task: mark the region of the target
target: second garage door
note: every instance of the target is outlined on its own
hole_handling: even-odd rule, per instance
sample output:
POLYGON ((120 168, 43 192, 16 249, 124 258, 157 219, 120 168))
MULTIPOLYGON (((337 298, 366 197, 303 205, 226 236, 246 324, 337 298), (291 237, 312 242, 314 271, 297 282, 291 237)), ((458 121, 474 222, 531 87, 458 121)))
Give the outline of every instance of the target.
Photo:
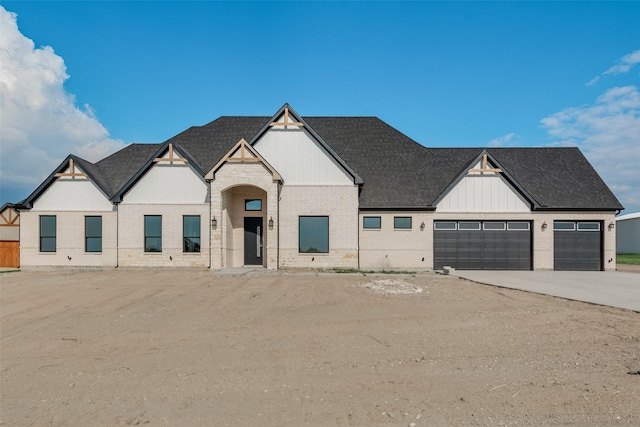
POLYGON ((586 221, 554 221, 554 270, 581 270, 600 271, 602 268, 602 235, 600 222, 586 221))
POLYGON ((444 266, 449 266, 462 270, 532 270, 531 222, 521 221, 434 221, 434 269, 440 269, 444 266))

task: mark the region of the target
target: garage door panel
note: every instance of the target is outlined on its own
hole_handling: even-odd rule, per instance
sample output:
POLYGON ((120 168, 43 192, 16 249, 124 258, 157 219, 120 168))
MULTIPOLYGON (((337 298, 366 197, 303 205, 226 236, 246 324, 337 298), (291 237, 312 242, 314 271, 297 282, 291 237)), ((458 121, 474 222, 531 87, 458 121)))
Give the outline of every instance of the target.
POLYGON ((554 224, 554 270, 575 270, 598 271, 602 270, 602 235, 601 228, 598 223, 592 222, 582 222, 578 221, 574 223, 563 221, 554 224), (574 227, 568 227, 571 223, 574 227))
MULTIPOLYGON (((439 269, 446 265, 459 269, 524 270, 531 270, 531 233, 529 223, 525 222, 517 222, 518 229, 510 230, 504 222, 490 222, 470 221, 456 222, 459 228, 461 223, 463 228, 476 227, 476 230, 461 229, 451 230, 438 230, 438 222, 437 220, 434 232, 434 268, 439 269)), ((451 224, 451 220, 446 223, 451 224)))

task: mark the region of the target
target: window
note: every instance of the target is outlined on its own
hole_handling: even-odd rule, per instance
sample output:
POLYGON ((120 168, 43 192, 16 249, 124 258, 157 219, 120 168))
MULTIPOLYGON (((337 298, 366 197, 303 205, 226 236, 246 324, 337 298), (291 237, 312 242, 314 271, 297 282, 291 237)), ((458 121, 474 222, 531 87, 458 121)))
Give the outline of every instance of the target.
POLYGON ((412 217, 394 217, 394 229, 411 229, 412 227, 412 217))
POLYGON ((57 234, 56 225, 56 216, 48 216, 44 215, 40 217, 40 252, 56 252, 56 232, 57 234))
POLYGON ((299 253, 329 253, 329 216, 299 216, 299 253))
POLYGON ((529 230, 530 226, 529 222, 509 222, 507 225, 507 229, 510 230, 529 230))
POLYGON ((505 230, 506 228, 506 223, 504 222, 487 222, 483 223, 483 229, 486 230, 505 230))
POLYGON ((245 201, 245 211, 261 211, 262 209, 262 200, 260 199, 248 199, 246 200, 245 201))
POLYGON ((445 221, 440 221, 438 222, 434 222, 434 230, 456 230, 456 222, 452 221, 448 221, 444 222, 445 221))
POLYGON ((580 231, 599 231, 600 229, 600 224, 597 222, 579 222, 577 225, 577 230, 580 231))
POLYGON ((85 216, 85 252, 102 252, 102 216, 85 216))
POLYGON ((367 216, 363 217, 363 228, 366 229, 380 229, 381 227, 381 217, 377 216, 367 216))
POLYGON ((575 230, 575 223, 573 222, 554 222, 554 230, 559 231, 571 231, 575 230))
POLYGON ((479 230, 481 229, 480 222, 459 222, 458 225, 458 230, 479 230))
POLYGON ((144 248, 145 252, 162 252, 162 216, 156 215, 145 215, 144 220, 144 236, 145 234, 144 248))
POLYGON ((200 216, 183 216, 183 252, 188 253, 199 253, 201 250, 200 229, 200 216))

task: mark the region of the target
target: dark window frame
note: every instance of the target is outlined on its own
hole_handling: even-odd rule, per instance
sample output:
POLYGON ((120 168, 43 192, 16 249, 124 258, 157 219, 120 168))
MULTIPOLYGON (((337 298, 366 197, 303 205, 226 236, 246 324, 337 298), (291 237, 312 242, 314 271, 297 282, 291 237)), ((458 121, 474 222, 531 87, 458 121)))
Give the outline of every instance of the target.
POLYGON ((57 252, 57 215, 40 215, 39 220, 39 251, 46 253, 53 253, 57 252), (46 218, 53 218, 53 235, 43 235, 43 226, 42 221, 46 218), (43 249, 43 241, 52 241, 47 239, 52 239, 53 243, 53 250, 47 250, 43 249))
POLYGON ((300 254, 328 254, 330 251, 330 223, 328 215, 298 215, 298 250, 300 254), (302 234, 302 218, 326 218, 326 251, 320 249, 323 248, 314 248, 312 245, 307 251, 303 251, 301 246, 302 234), (310 251, 310 249, 317 249, 314 251, 310 251))
POLYGON ((411 230, 412 228, 412 216, 394 216, 394 230, 411 230), (396 221, 401 220, 405 220, 408 219, 409 223, 408 227, 403 226, 399 226, 398 222, 396 221))
POLYGON ((245 211, 250 212, 261 212, 262 210, 262 199, 245 199, 245 211), (260 202, 258 203, 260 204, 259 209, 248 208, 248 204, 252 202, 260 202))
POLYGON ((162 253, 162 215, 144 215, 144 253, 162 253), (147 229, 148 225, 147 222, 147 218, 159 218, 160 222, 160 235, 149 235, 147 229), (160 239, 159 250, 147 250, 150 248, 147 243, 147 239, 160 239))
POLYGON ((381 229, 381 216, 363 216, 363 221, 362 225, 363 229, 381 229), (367 220, 367 219, 374 220, 378 219, 377 220, 377 226, 371 226, 366 224, 367 220))
POLYGON ((89 215, 85 217, 85 252, 90 253, 102 253, 102 245, 103 229, 103 225, 102 216, 95 216, 89 215), (99 218, 100 222, 100 231, 99 235, 89 235, 88 228, 87 220, 91 218, 92 219, 99 218), (99 241, 99 250, 89 250, 89 241, 99 241))
POLYGON ((202 224, 200 215, 183 215, 183 253, 201 253, 201 226, 202 224), (186 219, 192 219, 197 218, 198 223, 197 230, 197 236, 187 236, 186 229, 186 219))

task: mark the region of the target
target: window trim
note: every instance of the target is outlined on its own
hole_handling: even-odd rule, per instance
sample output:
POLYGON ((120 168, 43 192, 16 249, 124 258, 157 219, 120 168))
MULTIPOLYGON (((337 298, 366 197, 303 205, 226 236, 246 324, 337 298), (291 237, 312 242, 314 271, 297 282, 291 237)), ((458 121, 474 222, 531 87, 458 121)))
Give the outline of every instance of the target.
POLYGON ((103 251, 102 238, 103 240, 103 223, 102 216, 96 215, 85 215, 85 253, 102 253, 103 251), (87 218, 100 218, 100 236, 89 236, 87 232, 87 218), (88 250, 88 245, 89 239, 99 239, 100 243, 100 250, 88 250))
POLYGON ((313 255, 330 254, 330 224, 329 215, 298 215, 298 253, 304 255, 313 255), (326 253, 325 251, 311 252, 303 252, 301 246, 301 218, 326 218, 327 222, 326 244, 327 248, 326 253))
POLYGON ((411 230, 412 228, 412 216, 394 216, 394 230, 411 230), (396 221, 399 219, 409 219, 409 226, 407 227, 399 227, 396 221))
POLYGON ((188 254, 197 254, 201 253, 202 243, 201 238, 202 240, 201 234, 202 236, 201 230, 202 226, 201 215, 183 215, 183 253, 188 254), (189 238, 189 239, 196 238, 195 236, 186 236, 185 231, 185 220, 188 218, 198 218, 198 229, 197 227, 198 235, 197 237, 198 241, 198 250, 186 251, 186 239, 189 238))
POLYGON ((368 230, 377 230, 381 229, 381 216, 363 216, 362 228, 368 230), (378 221, 378 226, 376 227, 368 226, 365 224, 365 220, 367 219, 377 219, 378 221))
POLYGON ((576 230, 582 232, 599 232, 601 228, 600 222, 592 221, 578 221, 576 225, 576 230), (597 228, 583 228, 579 227, 583 224, 593 224, 597 225, 597 228))
POLYGON ((456 231, 457 229, 457 222, 455 221, 434 221, 434 230, 441 231, 456 231), (445 224, 452 224, 454 228, 449 227, 441 228, 437 226, 444 225, 445 224))
POLYGON ((554 221, 553 227, 554 226, 553 230, 556 231, 564 232, 571 231, 576 231, 576 222, 568 221, 554 221), (570 228, 556 228, 557 224, 558 226, 560 224, 570 224, 573 226, 570 228))
POLYGON ((531 223, 528 221, 508 221, 507 224, 507 231, 529 231, 531 227, 531 223), (526 228, 511 228, 510 225, 512 224, 522 224, 526 225, 526 228))
POLYGON ((245 199, 245 206, 244 208, 245 212, 260 212, 263 210, 262 203, 262 199, 245 199), (256 201, 260 202, 260 208, 258 209, 249 209, 247 205, 251 202, 256 202, 256 201))
POLYGON ((478 231, 482 230, 482 225, 481 221, 459 221, 458 224, 458 230, 461 231, 478 231), (477 229, 476 227, 472 228, 462 228, 459 226, 464 225, 462 224, 467 225, 477 224, 477 229))
POLYGON ((57 253, 57 215, 39 215, 39 252, 44 253, 57 253), (48 235, 43 237, 42 222, 43 218, 54 218, 54 233, 52 236, 48 235), (46 239, 53 239, 54 244, 53 246, 53 250, 43 250, 42 245, 43 238, 46 239))
POLYGON ((158 254, 162 253, 163 249, 162 240, 162 215, 144 215, 144 253, 151 254, 158 254), (153 235, 153 236, 147 234, 147 217, 156 217, 160 218, 160 235, 158 236, 153 235), (160 238, 160 251, 147 251, 147 238, 160 238))
POLYGON ((507 227, 506 221, 487 221, 482 223, 482 227, 483 231, 504 231, 508 228, 507 227), (487 224, 492 224, 499 225, 503 226, 500 228, 486 228, 487 224))

